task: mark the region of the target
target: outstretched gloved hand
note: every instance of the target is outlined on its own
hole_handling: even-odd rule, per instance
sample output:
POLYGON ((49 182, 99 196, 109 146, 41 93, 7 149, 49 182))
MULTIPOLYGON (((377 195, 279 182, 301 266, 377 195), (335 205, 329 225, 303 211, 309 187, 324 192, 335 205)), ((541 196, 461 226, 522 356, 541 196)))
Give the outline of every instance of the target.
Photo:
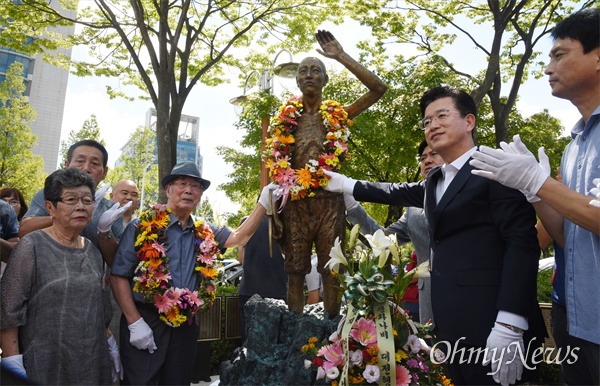
POLYGON ((129 325, 128 328, 130 332, 130 343, 139 350, 143 350, 148 349, 151 355, 157 347, 154 341, 152 329, 148 325, 142 317, 135 322, 129 325))
POLYGON ((590 192, 595 198, 588 203, 591 205, 600 208, 600 178, 596 178, 592 181, 596 186, 597 187, 591 189, 590 192))
POLYGON ((263 188, 259 197, 258 201, 265 209, 269 210, 271 204, 269 201, 269 192, 272 192, 272 202, 277 201, 281 195, 281 191, 279 185, 274 183, 270 183, 263 188))
POLYGON ((0 360, 3 368, 8 370, 12 373, 17 375, 27 380, 27 375, 23 363, 23 354, 19 354, 15 355, 4 357, 0 360))
POLYGON ((99 232, 108 232, 111 228, 113 224, 134 202, 130 201, 121 208, 119 202, 115 203, 112 207, 103 213, 99 219, 97 228, 99 232))
POLYGON ((109 355, 111 359, 112 380, 114 384, 119 378, 123 381, 123 369, 120 358, 120 354, 118 346, 113 334, 108 339, 109 355))
MULTIPOLYGON (((484 146, 480 146, 480 149, 472 154, 471 165, 480 170, 471 170, 472 174, 494 180, 508 187, 512 188, 535 195, 549 176, 549 171, 540 165, 534 156, 521 141, 519 135, 513 137, 514 142, 508 145, 509 150, 512 147, 516 153, 512 153, 499 149, 494 149, 484 146)), ((546 156, 542 147, 537 153, 542 160, 546 156)))
MULTIPOLYGON (((520 137, 517 133, 517 135, 513 136, 513 141, 509 144, 503 141, 500 144, 500 146, 505 152, 513 154, 520 154, 525 155, 530 154, 530 152, 520 139, 520 137)), ((549 157, 545 154, 544 147, 540 147, 538 150, 539 166, 546 172, 550 175, 551 169, 549 159, 549 157)), ((536 195, 524 190, 520 190, 525 196, 528 202, 532 203, 540 200, 536 195)))
POLYGON ((105 184, 100 187, 100 188, 96 190, 94 204, 94 209, 97 207, 104 197, 107 192, 110 188, 110 184, 105 184))
POLYGON ((354 187, 357 181, 338 173, 326 170, 323 170, 324 174, 330 178, 327 185, 323 187, 324 190, 337 193, 341 193, 349 195, 353 195, 354 187))
POLYGON ((492 329, 486 343, 486 350, 483 364, 486 365, 491 362, 491 370, 493 379, 503 386, 507 386, 514 383, 521 378, 523 370, 523 364, 522 359, 525 355, 523 337, 521 333, 515 332, 507 328, 496 323, 492 329))

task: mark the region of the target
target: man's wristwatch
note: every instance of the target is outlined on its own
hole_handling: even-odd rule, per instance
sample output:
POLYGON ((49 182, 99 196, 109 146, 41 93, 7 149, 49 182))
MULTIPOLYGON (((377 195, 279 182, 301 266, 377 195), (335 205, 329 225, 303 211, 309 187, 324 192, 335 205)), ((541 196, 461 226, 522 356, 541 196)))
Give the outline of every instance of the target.
POLYGON ((504 323, 500 322, 495 322, 498 324, 516 333, 523 334, 524 334, 525 331, 522 329, 518 327, 504 323))
POLYGON ((112 231, 110 230, 108 232, 104 232, 98 231, 97 233, 99 241, 100 240, 110 240, 113 236, 112 231))

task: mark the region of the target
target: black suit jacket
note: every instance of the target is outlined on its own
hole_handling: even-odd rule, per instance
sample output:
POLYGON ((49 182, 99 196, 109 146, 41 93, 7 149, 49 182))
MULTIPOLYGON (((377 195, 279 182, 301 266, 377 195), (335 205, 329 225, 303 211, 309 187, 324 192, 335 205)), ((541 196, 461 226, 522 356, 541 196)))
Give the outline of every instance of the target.
POLYGON ((396 184, 359 182, 354 187, 354 197, 358 200, 408 206, 424 207, 428 224, 432 254, 431 269, 431 291, 433 312, 439 339, 454 342, 462 338, 462 344, 484 347, 499 310, 511 312, 528 318, 529 328, 524 338, 526 343, 534 335, 540 345, 545 329, 536 296, 537 269, 540 252, 535 227, 536 219, 534 209, 519 191, 505 187, 499 183, 471 174, 472 166, 467 162, 459 171, 437 205, 435 195, 436 185, 442 173, 440 167, 432 169, 426 181, 396 184))

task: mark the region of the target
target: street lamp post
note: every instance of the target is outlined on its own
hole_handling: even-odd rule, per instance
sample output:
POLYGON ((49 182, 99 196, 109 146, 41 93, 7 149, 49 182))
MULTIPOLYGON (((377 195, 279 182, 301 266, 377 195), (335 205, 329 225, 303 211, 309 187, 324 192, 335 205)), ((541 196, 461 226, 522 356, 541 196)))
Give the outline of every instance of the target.
MULTIPOLYGON (((263 91, 267 90, 270 94, 273 94, 274 79, 275 75, 284 78, 295 78, 300 64, 293 62, 292 54, 286 50, 281 50, 276 55, 270 68, 265 68, 260 76, 259 91, 263 91), (278 58, 285 51, 289 56, 289 62, 275 66, 278 58)), ((246 94, 249 79, 254 75, 260 73, 256 70, 252 70, 247 76, 244 84, 243 95, 231 99, 229 102, 235 106, 240 106, 248 101, 246 94)), ((269 115, 261 117, 261 155, 265 150, 265 141, 268 134, 269 122, 269 115)), ((264 163, 261 158, 260 185, 261 189, 269 183, 268 173, 265 167, 264 163)))

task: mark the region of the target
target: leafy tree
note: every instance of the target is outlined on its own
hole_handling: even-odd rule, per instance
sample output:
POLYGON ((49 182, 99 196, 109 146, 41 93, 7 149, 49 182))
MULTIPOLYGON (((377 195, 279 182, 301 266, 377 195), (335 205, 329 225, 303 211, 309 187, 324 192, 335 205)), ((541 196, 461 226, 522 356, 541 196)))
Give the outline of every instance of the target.
POLYGON ((107 180, 112 186, 117 182, 124 179, 129 179, 136 183, 140 192, 140 208, 146 208, 157 201, 159 192, 163 190, 159 187, 158 172, 158 166, 155 162, 156 160, 155 153, 156 133, 151 129, 144 126, 139 126, 130 135, 126 146, 128 150, 119 157, 118 164, 107 176, 107 180), (142 190, 143 192, 143 203, 142 200, 142 190))
MULTIPOLYGON (((176 162, 176 145, 178 129, 183 107, 193 87, 199 82, 212 86, 216 86, 227 81, 223 76, 225 67, 252 68, 268 67, 270 56, 283 47, 293 52, 298 52, 313 43, 315 28, 325 20, 342 22, 344 14, 337 0, 262 0, 247 2, 196 1, 160 2, 137 1, 125 2, 99 0, 79 11, 77 17, 65 17, 45 0, 22 0, 17 7, 13 4, 0 6, 1 21, 9 24, 9 37, 0 43, 21 48, 31 35, 36 37, 35 43, 26 47, 30 52, 59 45, 84 45, 89 48, 89 60, 73 63, 65 55, 59 55, 58 59, 46 58, 58 64, 71 65, 74 73, 81 76, 92 75, 119 78, 123 84, 138 87, 142 92, 141 97, 151 100, 157 112, 157 125, 159 173, 161 178, 169 173, 176 162), (47 25, 78 23, 84 26, 80 34, 61 40, 54 36, 48 39, 42 33, 47 25), (236 57, 247 53, 246 64, 236 57), (269 41, 279 41, 274 45, 268 45, 269 41), (258 49, 248 51, 253 44, 258 49)), ((108 88, 110 96, 132 98, 117 90, 108 88)), ((76 3, 65 0, 62 4, 66 8, 74 9, 76 3)))
POLYGON ((97 122, 96 116, 92 114, 89 119, 85 120, 81 129, 77 131, 73 130, 70 131, 68 137, 67 141, 61 141, 60 149, 60 153, 62 157, 61 163, 61 167, 64 167, 67 160, 67 155, 69 147, 77 142, 84 140, 94 140, 98 142, 104 146, 106 146, 106 142, 101 138, 100 132, 100 128, 97 122))
POLYGON ((520 85, 531 76, 539 77, 544 64, 539 58, 541 53, 535 50, 539 42, 549 34, 556 23, 575 10, 575 3, 579 9, 593 6, 594 0, 588 0, 576 3, 559 0, 517 0, 477 2, 462 0, 447 1, 427 0, 408 0, 400 2, 391 2, 384 0, 366 2, 355 0, 349 4, 356 10, 354 17, 363 24, 371 27, 376 40, 375 43, 363 42, 361 47, 382 50, 396 43, 406 43, 416 46, 422 56, 437 57, 447 70, 471 82, 471 94, 478 105, 488 96, 493 113, 496 144, 508 140, 509 117, 517 101, 520 85), (470 74, 458 68, 452 60, 465 55, 465 48, 457 46, 457 39, 469 41, 475 50, 473 55, 484 53, 483 67, 476 74, 470 74), (504 85, 508 87, 508 92, 503 92, 504 85))
POLYGON ((0 187, 14 187, 20 189, 28 202, 42 185, 45 177, 43 171, 43 159, 39 156, 34 155, 31 150, 37 139, 31 132, 29 125, 35 120, 36 112, 29 104, 27 98, 23 94, 26 89, 23 77, 23 64, 16 62, 11 65, 6 73, 5 80, 0 83, 0 187))

